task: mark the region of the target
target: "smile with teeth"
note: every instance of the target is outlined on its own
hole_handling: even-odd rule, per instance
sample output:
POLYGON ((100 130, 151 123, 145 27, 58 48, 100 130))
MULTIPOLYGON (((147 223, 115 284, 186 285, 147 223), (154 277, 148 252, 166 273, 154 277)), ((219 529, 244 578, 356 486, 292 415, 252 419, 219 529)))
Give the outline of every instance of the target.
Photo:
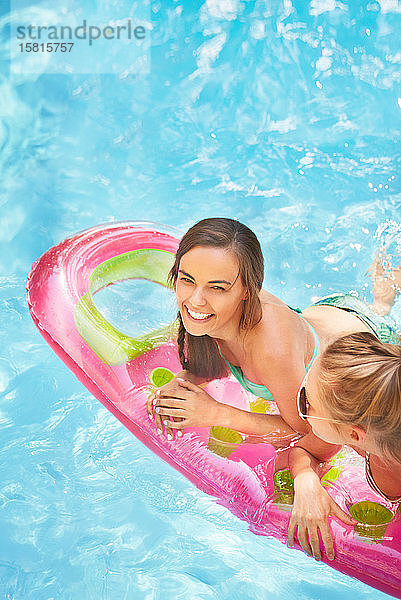
POLYGON ((189 308, 189 307, 185 305, 186 310, 193 319, 201 321, 202 320, 206 320, 212 317, 213 315, 213 313, 209 314, 204 313, 196 312, 190 309, 189 308))

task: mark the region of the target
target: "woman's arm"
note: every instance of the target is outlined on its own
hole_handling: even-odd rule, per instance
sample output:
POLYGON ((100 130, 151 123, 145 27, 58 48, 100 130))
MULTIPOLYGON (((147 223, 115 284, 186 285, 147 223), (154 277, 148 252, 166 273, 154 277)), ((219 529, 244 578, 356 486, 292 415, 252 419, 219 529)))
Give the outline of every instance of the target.
POLYGON ((316 437, 313 433, 309 433, 296 443, 290 451, 289 460, 289 466, 294 482, 294 502, 288 532, 289 545, 293 546, 296 530, 299 543, 306 553, 320 561, 321 553, 319 538, 319 531, 329 560, 334 560, 334 549, 333 540, 328 520, 329 515, 335 516, 347 524, 353 525, 357 522, 340 508, 320 483, 320 467, 322 462, 326 461, 337 453, 341 447, 329 444, 316 437))
POLYGON ((233 429, 250 435, 261 436, 293 436, 296 432, 278 415, 268 415, 249 412, 217 401, 200 387, 187 380, 177 378, 160 390, 155 407, 156 415, 164 421, 166 433, 170 430, 180 430, 190 427, 200 427, 221 426, 233 429), (173 417, 176 421, 169 421, 166 417, 173 417))
POLYGON ((270 415, 250 412, 220 403, 218 410, 219 415, 217 418, 219 422, 216 424, 236 430, 250 435, 259 436, 265 436, 286 437, 290 436, 293 437, 296 433, 280 415, 270 415))

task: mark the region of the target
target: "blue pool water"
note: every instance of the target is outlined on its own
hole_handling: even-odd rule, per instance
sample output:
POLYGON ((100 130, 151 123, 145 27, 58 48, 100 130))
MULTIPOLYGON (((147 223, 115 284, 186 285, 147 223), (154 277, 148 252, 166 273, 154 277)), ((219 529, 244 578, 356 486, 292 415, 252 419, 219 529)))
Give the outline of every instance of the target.
MULTIPOLYGON (((400 230, 401 212, 401 42, 401 4, 400 0, 360 1, 156 0, 148 6, 151 28, 150 73, 125 75, 58 75, 24 73, 11 77, 7 43, 11 23, 18 17, 0 4, 0 321, 0 598, 22 600, 78 599, 111 600, 161 599, 276 600, 385 599, 384 595, 272 540, 250 534, 247 527, 146 449, 82 387, 43 341, 29 317, 24 295, 25 279, 33 261, 49 247, 75 231, 111 220, 152 220, 185 229, 199 218, 218 215, 239 218, 258 234, 266 259, 265 287, 295 306, 304 306, 314 298, 334 291, 356 290, 369 299, 370 289, 365 273, 378 242, 374 237, 377 227, 388 221, 394 231, 400 230)), ((85 0, 81 5, 90 17, 93 3, 85 0)), ((126 306, 124 288, 115 306, 126 306)), ((146 318, 153 319, 158 297, 146 318)))

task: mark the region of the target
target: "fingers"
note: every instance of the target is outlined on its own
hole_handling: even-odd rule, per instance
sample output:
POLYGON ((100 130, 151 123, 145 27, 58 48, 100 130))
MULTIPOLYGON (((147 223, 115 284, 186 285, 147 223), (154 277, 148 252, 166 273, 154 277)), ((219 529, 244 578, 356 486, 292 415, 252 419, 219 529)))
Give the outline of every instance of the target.
POLYGON ((334 551, 333 539, 329 525, 326 523, 320 526, 320 531, 323 543, 328 560, 333 560, 335 556, 334 551))
POLYGON ((160 396, 155 399, 154 403, 153 403, 155 407, 165 409, 185 409, 183 408, 188 405, 185 399, 174 398, 168 397, 160 396))
POLYGON ((157 396, 157 398, 175 398, 183 400, 191 399, 193 392, 183 388, 179 388, 178 386, 175 388, 168 388, 170 389, 163 391, 162 389, 160 392, 157 396))
POLYGON ((192 383, 182 379, 177 378, 173 380, 173 381, 158 389, 156 391, 153 397, 160 398, 175 398, 179 399, 184 400, 192 398, 194 392, 200 392, 199 387, 192 383))
POLYGON ((171 441, 174 437, 174 431, 179 439, 182 437, 185 424, 185 420, 180 420, 164 419, 165 432, 168 440, 171 441))
POLYGON ((163 432, 163 422, 161 416, 161 415, 156 412, 155 413, 155 408, 156 398, 153 402, 154 417, 155 423, 157 430, 158 435, 161 435, 163 432))
POLYGON ((338 504, 333 501, 332 502, 332 507, 331 514, 336 517, 338 518, 345 523, 351 525, 355 525, 359 522, 358 521, 354 519, 347 513, 343 510, 342 510, 338 504))
POLYGON ((165 434, 167 438, 169 442, 170 441, 173 439, 173 433, 170 427, 170 422, 168 418, 162 420, 163 426, 164 424, 165 434))
POLYGON ((321 560, 321 552, 320 541, 318 532, 320 531, 321 536, 326 555, 329 560, 333 560, 335 556, 333 540, 330 528, 328 522, 323 522, 318 525, 312 524, 301 524, 292 519, 291 518, 288 531, 288 541, 289 547, 293 547, 295 540, 295 533, 298 528, 297 535, 299 543, 302 548, 309 556, 313 556, 317 560, 321 560))
POLYGON ((148 399, 146 403, 146 410, 149 418, 153 420, 153 404, 154 394, 151 394, 148 399))
POLYGON ((187 415, 184 409, 185 401, 168 398, 168 404, 164 404, 164 399, 160 398, 154 399, 153 404, 154 417, 157 424, 163 424, 167 435, 172 434, 171 428, 170 426, 172 422, 181 422, 187 415))
POLYGON ((319 541, 318 531, 317 527, 310 527, 308 530, 309 544, 312 550, 312 554, 315 559, 317 560, 321 560, 320 539, 319 541))
POLYGON ((299 543, 303 550, 310 556, 312 556, 312 550, 308 540, 307 531, 305 527, 298 524, 298 528, 297 535, 299 543))
MULTIPOLYGON (((317 525, 315 523, 297 522, 297 518, 291 517, 288 530, 288 541, 289 547, 293 547, 295 540, 295 534, 297 530, 298 541, 301 547, 309 556, 313 556, 317 560, 321 560, 321 551, 317 525)), ((332 540, 330 530, 325 531, 327 538, 327 543, 334 557, 333 543, 332 540)), ((322 528, 319 528, 321 531, 323 537, 322 528)))
POLYGON ((181 437, 182 433, 182 431, 187 425, 187 423, 185 419, 181 419, 183 420, 177 420, 169 421, 168 423, 168 427, 172 430, 176 430, 177 432, 178 437, 181 437))
MULTIPOLYGON (((297 536, 299 544, 305 552, 305 553, 319 561, 321 558, 320 539, 319 541, 318 528, 314 525, 304 525, 298 524, 297 536)), ((295 527, 291 534, 291 539, 292 543, 290 545, 292 547, 294 540, 295 527)))
POLYGON ((161 416, 162 417, 185 418, 186 414, 185 411, 180 408, 155 406, 155 412, 156 414, 161 416))
POLYGON ((190 382, 177 377, 175 380, 158 389, 152 397, 147 401, 147 409, 149 418, 154 418, 159 435, 162 434, 164 428, 167 438, 171 440, 175 431, 178 437, 181 437, 183 428, 182 421, 185 421, 185 427, 200 426, 208 426, 214 406, 217 402, 198 386, 190 382), (202 410, 198 412, 198 403, 202 410), (180 423, 177 427, 176 423, 180 423))
POLYGON ((288 530, 288 543, 290 547, 293 547, 295 539, 294 540, 295 536, 296 524, 295 520, 291 517, 288 530))
POLYGON ((177 382, 180 387, 193 392, 198 392, 199 390, 199 386, 187 380, 182 379, 177 377, 175 381, 177 382))
POLYGON ((147 400, 146 407, 147 412, 150 419, 155 421, 156 426, 158 435, 161 435, 163 432, 163 423, 160 415, 155 412, 155 406, 157 401, 158 395, 159 390, 156 390, 156 392, 150 395, 149 399, 147 400))
POLYGON ((179 400, 172 398, 168 398, 168 406, 163 405, 163 402, 160 389, 159 389, 149 397, 146 404, 146 408, 149 418, 155 421, 158 435, 162 435, 164 432, 170 442, 174 437, 174 430, 179 438, 183 435, 185 412, 182 410, 183 400, 179 400))
POLYGON ((183 430, 186 425, 185 419, 177 419, 173 417, 169 417, 162 420, 167 438, 170 442, 174 437, 174 431, 179 439, 183 434, 183 430))

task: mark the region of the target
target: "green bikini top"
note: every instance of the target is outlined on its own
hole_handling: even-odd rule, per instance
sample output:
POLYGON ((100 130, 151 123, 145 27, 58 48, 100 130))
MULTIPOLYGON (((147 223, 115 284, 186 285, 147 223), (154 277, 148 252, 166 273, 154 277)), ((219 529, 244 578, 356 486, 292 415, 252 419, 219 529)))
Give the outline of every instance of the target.
MULTIPOLYGON (((243 388, 257 396, 270 401, 275 401, 271 393, 266 386, 249 381, 244 375, 241 368, 239 366, 235 366, 228 362, 222 354, 219 347, 220 356, 221 355, 230 371, 239 382, 243 388)), ((290 307, 293 311, 298 313, 301 318, 306 322, 312 331, 314 338, 315 345, 313 354, 309 363, 306 367, 306 372, 308 372, 312 365, 315 359, 320 354, 320 344, 318 336, 313 328, 302 315, 300 309, 294 309, 290 307)))

